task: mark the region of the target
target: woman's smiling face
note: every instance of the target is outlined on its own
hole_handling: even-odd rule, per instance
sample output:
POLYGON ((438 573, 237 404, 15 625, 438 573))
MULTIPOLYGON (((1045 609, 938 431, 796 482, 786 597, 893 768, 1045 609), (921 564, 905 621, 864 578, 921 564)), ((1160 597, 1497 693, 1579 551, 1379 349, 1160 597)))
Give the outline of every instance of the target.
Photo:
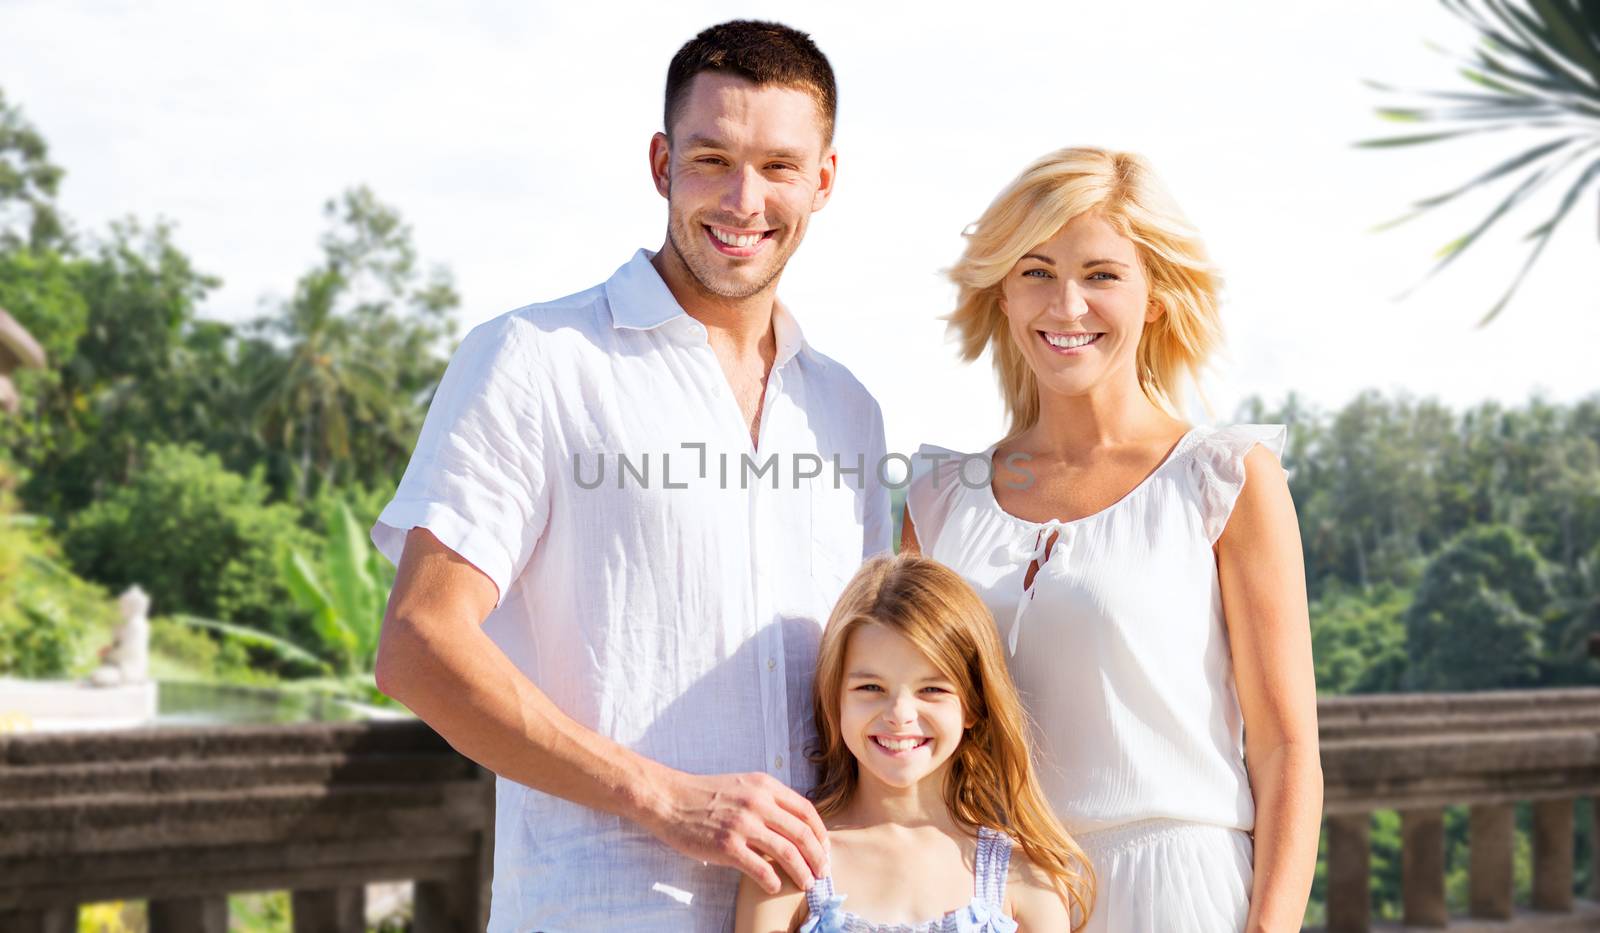
POLYGON ((1136 353, 1145 323, 1157 319, 1161 310, 1150 302, 1149 286, 1134 243, 1098 214, 1087 213, 1074 218, 1049 239, 1028 250, 1003 279, 1000 306, 1008 318, 1010 334, 1037 379, 1041 390, 1062 395, 1082 395, 1112 379, 1126 378, 1137 386, 1136 353))

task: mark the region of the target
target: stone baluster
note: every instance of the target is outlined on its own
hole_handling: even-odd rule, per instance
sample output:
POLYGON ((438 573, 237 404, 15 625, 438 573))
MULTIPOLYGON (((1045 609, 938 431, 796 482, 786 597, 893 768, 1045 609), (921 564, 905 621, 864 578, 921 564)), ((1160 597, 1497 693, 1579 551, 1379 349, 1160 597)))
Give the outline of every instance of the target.
POLYGON ((1514 805, 1510 804, 1483 804, 1470 807, 1469 876, 1469 911, 1473 918, 1507 920, 1512 918, 1514 887, 1513 858, 1515 843, 1514 805))
POLYGON ((365 933, 366 890, 362 884, 337 888, 314 890, 296 890, 291 893, 291 911, 294 933, 365 933))
POLYGON ((0 911, 0 930, 9 933, 77 933, 78 927, 77 908, 51 908, 39 910, 0 911))
POLYGON ((1574 800, 1568 798, 1557 800, 1540 800, 1533 803, 1533 880, 1532 905, 1536 910, 1571 912, 1574 904, 1572 885, 1574 858, 1574 800))
POLYGON ((201 896, 153 899, 148 902, 148 920, 151 933, 228 933, 228 906, 226 894, 201 896))
POLYGON ((1330 815, 1326 820, 1327 846, 1327 933, 1368 933, 1371 923, 1369 876, 1370 872, 1370 832, 1371 814, 1364 813, 1330 815))
POLYGON ((1432 807, 1402 811, 1402 884, 1403 918, 1406 926, 1425 927, 1444 927, 1449 923, 1445 894, 1445 876, 1443 808, 1432 807))

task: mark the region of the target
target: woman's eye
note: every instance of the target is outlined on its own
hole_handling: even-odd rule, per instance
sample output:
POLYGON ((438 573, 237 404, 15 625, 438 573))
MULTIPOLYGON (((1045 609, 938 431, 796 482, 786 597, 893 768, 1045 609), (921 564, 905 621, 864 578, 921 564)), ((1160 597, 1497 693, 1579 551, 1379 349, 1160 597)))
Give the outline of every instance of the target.
POLYGON ((1052 277, 1048 271, 1043 269, 1030 269, 1021 273, 1022 277, 1048 278, 1052 277))
POLYGON ((1107 281, 1119 281, 1120 277, 1112 273, 1103 271, 1098 271, 1093 273, 1089 276, 1090 280, 1107 281), (1100 276, 1105 276, 1104 279, 1097 278, 1100 276))

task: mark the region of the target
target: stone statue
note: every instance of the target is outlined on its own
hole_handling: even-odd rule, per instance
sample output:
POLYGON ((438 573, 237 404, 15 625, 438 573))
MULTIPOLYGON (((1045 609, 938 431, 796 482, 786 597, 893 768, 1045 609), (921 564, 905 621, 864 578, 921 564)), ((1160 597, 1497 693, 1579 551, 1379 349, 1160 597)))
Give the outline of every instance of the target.
POLYGON ((90 683, 100 687, 142 683, 148 681, 148 648, 150 629, 148 620, 149 596, 136 584, 119 596, 118 605, 123 621, 116 631, 113 643, 101 652, 102 665, 90 675, 90 683))

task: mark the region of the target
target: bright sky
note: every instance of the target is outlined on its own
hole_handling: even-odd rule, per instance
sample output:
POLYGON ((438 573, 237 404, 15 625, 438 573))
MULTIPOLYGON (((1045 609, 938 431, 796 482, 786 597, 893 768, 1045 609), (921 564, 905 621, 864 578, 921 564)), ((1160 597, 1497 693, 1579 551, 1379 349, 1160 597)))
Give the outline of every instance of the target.
POLYGON ((959 365, 938 318, 950 309, 954 290, 939 274, 961 251, 960 232, 1031 158, 1075 143, 1130 149, 1148 155, 1206 238, 1229 280, 1224 316, 1230 345, 1205 386, 1220 418, 1252 393, 1277 401, 1292 390, 1328 409, 1370 386, 1466 405, 1482 399, 1576 398, 1600 388, 1600 275, 1591 204, 1580 204, 1513 306, 1489 329, 1473 328, 1521 263, 1516 237, 1546 219, 1545 200, 1405 302, 1392 300, 1426 271, 1433 253, 1489 210, 1491 199, 1381 235, 1367 229, 1519 151, 1511 138, 1374 153, 1350 143, 1394 130, 1371 113, 1384 100, 1361 81, 1453 88, 1450 65, 1424 43, 1466 49, 1471 34, 1438 4, 1364 0, 1284 4, 1102 3, 674 3, 625 8, 610 3, 132 3, 0 0, 0 85, 45 134, 67 174, 61 198, 69 214, 91 232, 120 216, 169 217, 198 266, 225 279, 205 313, 232 320, 256 314, 264 296, 283 296, 315 258, 324 199, 364 182, 412 222, 423 257, 449 266, 463 296, 462 325, 601 282, 637 248, 661 245, 666 208, 649 183, 645 150, 659 123, 665 66, 677 47, 704 26, 738 16, 775 17, 810 32, 834 64, 841 89, 839 189, 786 272, 781 290, 814 346, 846 363, 884 404, 891 450, 926 442, 977 450, 998 437, 1002 414, 988 365, 959 365))

